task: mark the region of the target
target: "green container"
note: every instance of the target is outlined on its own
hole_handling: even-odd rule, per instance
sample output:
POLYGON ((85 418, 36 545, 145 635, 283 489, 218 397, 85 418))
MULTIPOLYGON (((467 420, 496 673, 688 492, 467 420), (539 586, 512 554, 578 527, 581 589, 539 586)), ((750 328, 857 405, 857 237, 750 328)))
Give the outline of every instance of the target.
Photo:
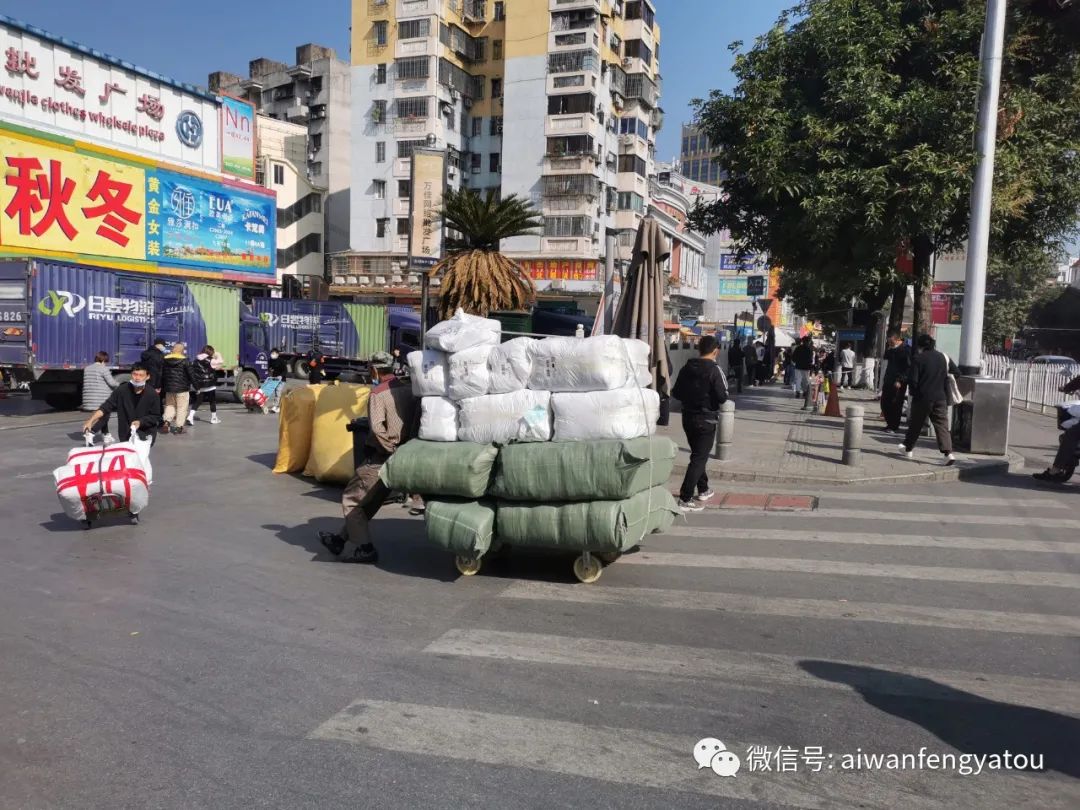
POLYGON ((426 499, 425 504, 425 518, 428 541, 454 554, 469 559, 478 559, 488 552, 494 539, 495 519, 496 515, 494 501, 476 500, 426 499))
POLYGON ((403 444, 382 467, 380 477, 388 487, 406 493, 453 498, 479 498, 485 495, 489 486, 498 450, 495 446, 465 442, 435 442, 416 439, 403 444))
MULTIPOLYGON (((200 310, 206 329, 207 341, 220 354, 228 368, 239 366, 240 338, 239 334, 241 297, 239 288, 193 282, 188 282, 188 286, 200 310)), ((189 351, 192 357, 202 347, 194 347, 194 352, 189 351)))
POLYGON ((671 475, 677 451, 676 443, 665 437, 655 436, 628 440, 605 440, 563 443, 535 443, 506 445, 500 452, 490 494, 504 500, 543 502, 563 502, 623 500, 653 487, 666 484, 671 475))
POLYGON ((533 324, 532 316, 530 312, 515 311, 491 312, 489 318, 500 321, 504 333, 521 333, 519 334, 507 334, 505 339, 509 340, 519 336, 532 334, 533 324))
POLYGON ((548 548, 579 552, 607 553, 624 552, 637 545, 650 533, 666 531, 671 526, 678 513, 673 497, 665 487, 656 487, 621 501, 601 501, 555 504, 544 504, 501 501, 497 502, 496 523, 499 541, 512 546, 548 548))
POLYGON ((343 305, 356 330, 358 338, 358 346, 357 359, 369 359, 376 352, 387 351, 389 336, 389 317, 387 307, 380 305, 345 302, 343 305))

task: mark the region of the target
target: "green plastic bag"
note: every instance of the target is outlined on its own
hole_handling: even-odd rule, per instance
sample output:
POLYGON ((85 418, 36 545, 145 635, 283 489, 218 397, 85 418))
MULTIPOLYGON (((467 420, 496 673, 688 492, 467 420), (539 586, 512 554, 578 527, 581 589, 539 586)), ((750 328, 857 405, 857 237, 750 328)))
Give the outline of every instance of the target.
POLYGON ((666 531, 671 526, 678 513, 673 497, 665 487, 654 487, 622 501, 599 501, 568 503, 531 503, 498 501, 496 519, 499 542, 511 545, 603 553, 608 552, 624 552, 638 544, 650 533, 666 531))
POLYGON ((501 449, 490 493, 499 499, 538 502, 563 502, 623 500, 653 487, 666 485, 673 468, 678 446, 668 438, 656 436, 626 440, 602 440, 565 443, 537 443, 508 445, 501 449))
POLYGON ((425 519, 428 540, 455 555, 477 560, 489 551, 493 541, 496 515, 494 502, 484 501, 437 499, 428 499, 425 503, 425 519))
POLYGON ((401 446, 382 467, 380 477, 385 485, 400 492, 430 496, 469 498, 480 498, 487 492, 498 451, 495 446, 461 442, 435 442, 416 439, 401 446))

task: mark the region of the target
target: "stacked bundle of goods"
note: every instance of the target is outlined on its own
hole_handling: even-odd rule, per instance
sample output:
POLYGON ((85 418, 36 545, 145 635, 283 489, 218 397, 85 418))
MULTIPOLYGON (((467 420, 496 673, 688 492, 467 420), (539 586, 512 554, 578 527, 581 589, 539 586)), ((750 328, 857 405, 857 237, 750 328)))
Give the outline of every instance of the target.
POLYGON ((574 571, 582 581, 596 581, 602 568, 593 553, 608 561, 641 542, 646 533, 667 529, 677 512, 665 485, 673 467, 676 447, 670 440, 653 436, 659 412, 659 394, 642 386, 649 381, 647 344, 617 337, 516 339, 500 344, 500 323, 460 313, 427 332, 424 349, 408 356, 415 394, 422 397, 419 439, 402 446, 384 468, 384 481, 392 488, 425 496, 428 538, 456 555, 461 573, 477 573, 482 555, 503 545, 565 549, 581 552, 574 571))

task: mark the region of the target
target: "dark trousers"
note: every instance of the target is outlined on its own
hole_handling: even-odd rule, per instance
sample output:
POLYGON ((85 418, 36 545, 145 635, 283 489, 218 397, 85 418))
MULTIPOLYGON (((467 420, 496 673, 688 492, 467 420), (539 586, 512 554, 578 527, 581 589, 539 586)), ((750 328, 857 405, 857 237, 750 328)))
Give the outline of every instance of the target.
POLYGON ((903 413, 903 406, 906 396, 906 383, 900 383, 898 387, 895 381, 886 380, 883 384, 881 395, 881 408, 887 427, 893 430, 899 430, 903 413))
POLYGON ((217 414, 217 389, 197 393, 192 408, 192 412, 196 412, 204 402, 208 403, 212 414, 217 414))
POLYGON ((841 387, 849 387, 853 386, 853 368, 842 368, 841 381, 841 387))
POLYGON ((715 439, 718 418, 712 415, 683 413, 682 421, 690 451, 690 462, 680 490, 680 500, 689 501, 693 498, 696 490, 698 494, 707 493, 709 485, 706 469, 715 439))
POLYGON ((365 463, 358 467, 343 493, 342 504, 345 521, 343 533, 347 541, 358 547, 371 544, 369 523, 390 495, 390 491, 379 477, 383 459, 379 459, 376 463, 365 463))
POLYGON ((948 404, 944 401, 913 400, 904 444, 909 451, 913 449, 921 432, 924 428, 928 417, 933 426, 939 449, 944 454, 951 454, 953 449, 950 429, 948 423, 948 404))
POLYGON ((96 422, 92 428, 92 432, 96 433, 109 434, 109 429, 108 425, 110 417, 109 415, 104 415, 96 422))
POLYGON ((1054 461, 1054 466, 1059 470, 1075 469, 1077 462, 1076 452, 1080 444, 1080 424, 1066 430, 1061 436, 1059 442, 1059 449, 1054 461))

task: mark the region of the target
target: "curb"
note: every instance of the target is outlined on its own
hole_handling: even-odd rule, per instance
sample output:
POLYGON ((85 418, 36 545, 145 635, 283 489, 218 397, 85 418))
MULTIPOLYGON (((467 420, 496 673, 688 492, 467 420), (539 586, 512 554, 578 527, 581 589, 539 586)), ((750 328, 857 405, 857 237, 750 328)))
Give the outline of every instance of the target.
MULTIPOLYGON (((840 486, 888 483, 909 484, 965 481, 989 476, 1018 472, 1024 468, 1025 460, 1020 454, 1010 451, 1004 459, 978 460, 970 466, 939 467, 920 472, 874 476, 860 475, 860 468, 851 468, 852 476, 847 478, 825 478, 806 475, 788 475, 727 469, 718 465, 725 464, 711 457, 706 472, 711 480, 752 483, 783 484, 812 484, 818 486, 840 486)), ((673 469, 672 478, 680 480, 685 474, 688 465, 680 462, 673 469)))

